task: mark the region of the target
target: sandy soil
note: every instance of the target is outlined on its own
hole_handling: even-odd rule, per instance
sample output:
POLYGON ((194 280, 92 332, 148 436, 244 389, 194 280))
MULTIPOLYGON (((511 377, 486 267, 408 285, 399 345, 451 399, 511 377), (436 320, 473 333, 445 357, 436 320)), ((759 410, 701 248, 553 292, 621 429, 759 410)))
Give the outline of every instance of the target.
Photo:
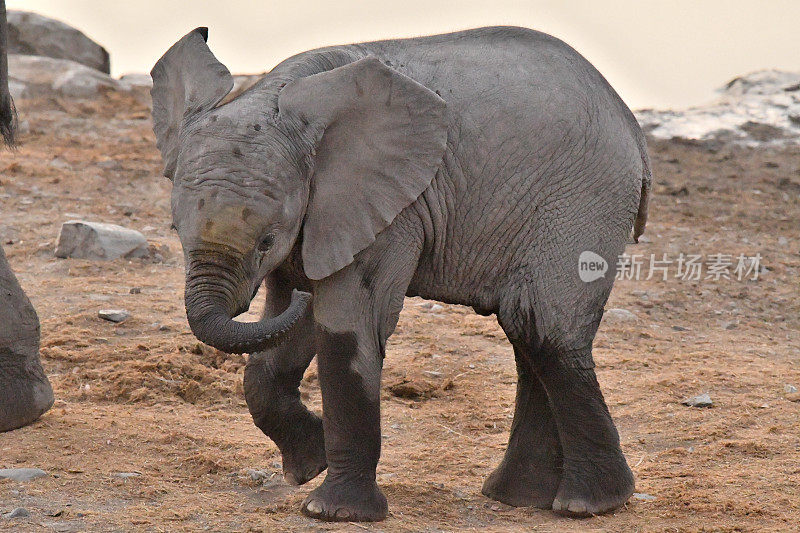
MULTIPOLYGON (((689 281, 671 278, 618 281, 608 306, 635 312, 637 320, 605 320, 595 343, 597 371, 641 494, 615 514, 576 521, 538 510, 510 508, 480 495, 481 482, 501 459, 511 422, 515 384, 513 353, 495 321, 458 306, 429 309, 421 299, 409 299, 387 353, 383 401, 384 449, 378 478, 390 501, 390 519, 376 525, 318 523, 299 515, 299 503, 320 478, 299 489, 283 483, 277 449, 251 422, 242 395, 243 357, 223 355, 196 342, 186 325, 182 305, 182 262, 179 243, 169 228, 169 182, 162 177, 146 108, 129 97, 110 95, 91 103, 57 100, 18 102, 22 117, 31 125, 18 152, 0 154, 0 232, 7 254, 42 318, 42 359, 58 397, 54 408, 32 427, 0 435, 0 467, 41 467, 51 476, 28 483, 0 482, 0 512, 23 506, 31 512, 30 519, 0 520, 0 527, 19 530, 246 531, 324 530, 347 531, 588 531, 796 530, 800 517, 800 406, 797 395, 784 392, 786 383, 800 388, 800 149, 738 150, 671 142, 650 143, 656 178, 646 242, 630 247, 628 253, 651 254, 760 254, 767 269, 757 281, 689 281), (60 223, 78 217, 120 224, 142 231, 153 244, 153 259, 100 263, 52 257, 60 223), (98 319, 98 308, 125 307, 133 316, 119 326, 98 319), (707 392, 715 400, 712 409, 681 406, 681 399, 707 392)), ((319 411, 319 395, 313 365, 303 383, 304 397, 319 411)))

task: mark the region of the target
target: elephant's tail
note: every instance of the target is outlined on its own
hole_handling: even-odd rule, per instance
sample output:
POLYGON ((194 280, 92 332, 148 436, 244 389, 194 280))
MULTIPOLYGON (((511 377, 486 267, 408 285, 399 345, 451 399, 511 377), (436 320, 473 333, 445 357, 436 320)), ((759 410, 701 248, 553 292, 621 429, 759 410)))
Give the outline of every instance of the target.
POLYGON ((641 191, 638 210, 634 224, 634 229, 633 238, 634 242, 638 243, 639 237, 644 233, 648 215, 649 200, 652 178, 649 158, 644 139, 639 141, 642 160, 642 172, 641 191))

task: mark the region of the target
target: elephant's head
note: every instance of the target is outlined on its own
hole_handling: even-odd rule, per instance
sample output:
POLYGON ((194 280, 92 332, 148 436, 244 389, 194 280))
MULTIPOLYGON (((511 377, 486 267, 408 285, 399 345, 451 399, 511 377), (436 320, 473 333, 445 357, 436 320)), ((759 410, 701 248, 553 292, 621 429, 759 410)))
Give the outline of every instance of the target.
POLYGON ((257 352, 279 343, 303 315, 311 295, 295 291, 289 308, 277 318, 266 317, 257 323, 239 323, 232 318, 246 310, 261 281, 299 245, 304 272, 310 280, 320 280, 347 266, 359 252, 429 185, 441 162, 446 143, 445 104, 435 93, 373 58, 358 59, 335 69, 317 65, 315 74, 270 84, 270 77, 230 102, 219 105, 234 85, 228 69, 216 60, 206 44, 208 29, 198 28, 176 43, 158 62, 152 71, 154 128, 165 165, 164 174, 173 180, 172 206, 173 220, 183 247, 186 264, 185 302, 190 326, 200 340, 228 352, 257 352))

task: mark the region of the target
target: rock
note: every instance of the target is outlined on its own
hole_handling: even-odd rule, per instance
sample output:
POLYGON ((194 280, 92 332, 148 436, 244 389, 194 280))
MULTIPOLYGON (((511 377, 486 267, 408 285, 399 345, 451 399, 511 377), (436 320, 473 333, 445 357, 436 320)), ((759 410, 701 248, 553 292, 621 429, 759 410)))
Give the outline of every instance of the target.
POLYGON ((674 331, 685 332, 685 331, 689 331, 689 329, 685 327, 677 325, 673 325, 672 328, 674 331))
POLYGON ((672 110, 659 111, 650 109, 636 111, 636 116, 645 131, 654 137, 662 139, 676 138, 704 142, 733 143, 747 146, 800 144, 800 121, 794 120, 800 113, 800 72, 789 72, 774 70, 763 70, 734 79, 718 90, 719 98, 709 104, 678 111, 672 110))
POLYGON ((3 515, 3 518, 8 519, 21 518, 25 518, 30 517, 30 512, 24 508, 20 507, 14 509, 10 512, 3 515))
POLYGON ((127 480, 128 479, 142 476, 140 472, 118 472, 113 474, 116 477, 127 480))
POLYGON ((628 310, 624 309, 619 309, 614 308, 605 310, 603 317, 606 321, 613 322, 628 322, 637 320, 637 316, 632 312, 628 310))
POLYGON ((784 387, 784 392, 787 393, 797 393, 798 391, 798 389, 794 386, 790 384, 786 384, 784 387))
POLYGON ((83 98, 92 98, 107 90, 121 90, 119 83, 108 75, 70 60, 36 56, 9 54, 8 58, 11 95, 15 98, 28 98, 40 96, 59 96, 83 98))
POLYGON ((48 476, 47 472, 37 468, 18 468, 14 469, 0 469, 0 479, 7 479, 19 482, 27 482, 39 478, 48 476))
POLYGON ((130 314, 127 310, 121 309, 103 309, 98 311, 98 317, 105 320, 116 323, 120 323, 124 321, 129 318, 130 314))
POLYGON ((151 76, 149 74, 141 73, 132 73, 121 76, 118 81, 121 87, 126 90, 143 89, 149 90, 153 84, 151 76))
POLYGON ((633 493, 633 498, 638 500, 645 501, 653 501, 657 499, 655 496, 645 493, 633 493))
POLYGON ((119 86, 122 90, 126 91, 137 100, 137 102, 151 110, 152 108, 152 99, 150 95, 150 90, 152 87, 152 79, 149 74, 137 73, 122 75, 118 81, 119 86))
POLYGON ((247 469, 246 473, 252 481, 257 482, 262 482, 272 477, 272 474, 263 470, 253 469, 247 469))
POLYGON ((16 11, 7 11, 8 31, 8 53, 47 57, 57 59, 67 59, 81 64, 106 74, 110 73, 110 60, 108 52, 101 46, 76 29, 64 23, 32 12, 16 11))
POLYGON ((112 260, 121 257, 127 258, 148 257, 148 243, 144 236, 137 231, 115 225, 109 224, 73 220, 63 223, 58 238, 55 256, 61 258, 77 258, 97 260, 112 260))
POLYGON ((432 302, 428 301, 421 304, 420 303, 420 308, 427 311, 432 312, 437 312, 443 310, 443 306, 434 302, 432 302))
POLYGON ((708 393, 706 393, 698 396, 686 399, 681 402, 685 406, 701 408, 708 407, 712 407, 713 405, 712 399, 708 393))

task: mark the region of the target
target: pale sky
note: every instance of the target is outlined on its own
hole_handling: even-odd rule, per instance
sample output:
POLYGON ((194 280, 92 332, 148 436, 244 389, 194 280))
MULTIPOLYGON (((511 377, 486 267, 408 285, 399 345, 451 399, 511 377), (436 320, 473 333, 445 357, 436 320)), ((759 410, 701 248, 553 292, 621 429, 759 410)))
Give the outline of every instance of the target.
POLYGON ((166 49, 189 30, 200 25, 210 27, 209 44, 216 56, 235 73, 261 73, 292 54, 321 46, 387 38, 415 36, 497 24, 524 26, 551 33, 573 46, 599 69, 631 107, 681 107, 705 103, 714 97, 713 90, 735 76, 768 67, 800 71, 800 0, 399 0, 391 1, 319 0, 134 0, 7 0, 7 8, 34 11, 70 23, 104 46, 111 55, 112 74, 147 72, 166 49))

